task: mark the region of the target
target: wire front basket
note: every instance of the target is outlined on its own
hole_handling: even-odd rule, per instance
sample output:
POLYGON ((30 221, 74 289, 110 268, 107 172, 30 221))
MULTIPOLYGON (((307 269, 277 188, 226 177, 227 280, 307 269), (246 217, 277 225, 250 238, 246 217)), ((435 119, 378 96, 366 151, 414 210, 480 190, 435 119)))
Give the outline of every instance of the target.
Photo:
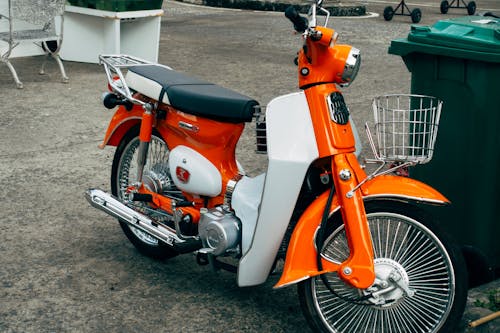
POLYGON ((418 95, 387 95, 378 97, 373 100, 373 108, 375 124, 375 132, 376 144, 367 126, 368 135, 376 160, 386 162, 421 164, 429 162, 432 158, 437 135, 442 105, 442 101, 434 97, 418 95))

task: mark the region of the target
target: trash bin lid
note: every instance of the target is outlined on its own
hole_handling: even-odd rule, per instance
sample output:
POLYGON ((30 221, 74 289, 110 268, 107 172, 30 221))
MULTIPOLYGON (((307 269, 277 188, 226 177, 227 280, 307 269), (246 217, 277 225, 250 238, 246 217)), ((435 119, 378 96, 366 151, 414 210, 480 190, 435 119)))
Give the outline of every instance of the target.
POLYGON ((500 63, 500 19, 496 18, 479 16, 466 16, 457 18, 439 21, 432 26, 419 26, 413 25, 407 39, 400 39, 392 41, 389 49, 389 53, 403 56, 414 52, 421 53, 425 53, 483 61, 500 63))

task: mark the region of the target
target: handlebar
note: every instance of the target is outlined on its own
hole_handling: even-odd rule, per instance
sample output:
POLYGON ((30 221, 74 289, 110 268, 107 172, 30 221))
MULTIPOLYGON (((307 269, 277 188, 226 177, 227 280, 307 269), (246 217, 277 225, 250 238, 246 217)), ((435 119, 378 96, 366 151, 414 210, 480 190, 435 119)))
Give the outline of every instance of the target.
POLYGON ((299 32, 300 33, 304 33, 307 29, 309 25, 308 19, 300 15, 297 11, 293 6, 289 6, 285 11, 285 16, 293 23, 295 31, 299 32))

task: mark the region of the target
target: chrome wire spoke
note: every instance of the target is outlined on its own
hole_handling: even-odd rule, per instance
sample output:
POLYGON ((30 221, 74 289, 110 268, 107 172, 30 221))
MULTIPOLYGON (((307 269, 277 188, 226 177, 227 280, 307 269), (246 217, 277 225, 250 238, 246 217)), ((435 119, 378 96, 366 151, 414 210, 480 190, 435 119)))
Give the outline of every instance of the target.
MULTIPOLYGON (((130 186, 137 183, 138 168, 137 163, 139 142, 139 138, 137 136, 126 146, 119 163, 118 172, 118 177, 117 182, 119 185, 118 197, 123 200, 127 200, 127 192, 130 186)), ((161 138, 159 138, 153 135, 148 149, 148 154, 145 166, 144 167, 144 174, 151 171, 158 173, 166 172, 164 169, 166 164, 163 162, 167 161, 169 152, 168 148, 161 138)), ((150 235, 134 227, 130 227, 130 230, 140 239, 144 242, 150 245, 158 245, 158 240, 150 235)), ((139 211, 141 210, 140 205, 145 205, 139 203, 135 206, 139 211)))
MULTIPOLYGON (((409 333, 420 332, 436 332, 447 317, 453 303, 454 293, 454 274, 451 261, 443 245, 431 231, 422 224, 406 216, 392 213, 372 213, 367 215, 374 249, 375 261, 375 271, 378 278, 392 284, 392 288, 378 286, 379 295, 385 295, 385 299, 370 297, 370 305, 361 305, 348 301, 358 299, 364 295, 371 295, 369 290, 362 291, 346 285, 335 273, 326 274, 331 287, 340 297, 333 295, 318 276, 312 280, 311 286, 317 309, 322 321, 335 332, 342 333, 375 332, 405 332, 409 333)), ((345 261, 350 255, 344 227, 340 226, 325 242, 322 252, 324 257, 339 263, 345 261)))
POLYGON ((337 263, 340 263, 344 261, 349 257, 350 251, 345 233, 345 229, 339 229, 331 235, 326 239, 325 244, 330 244, 329 246, 325 246, 322 251, 321 255, 327 259, 337 263))

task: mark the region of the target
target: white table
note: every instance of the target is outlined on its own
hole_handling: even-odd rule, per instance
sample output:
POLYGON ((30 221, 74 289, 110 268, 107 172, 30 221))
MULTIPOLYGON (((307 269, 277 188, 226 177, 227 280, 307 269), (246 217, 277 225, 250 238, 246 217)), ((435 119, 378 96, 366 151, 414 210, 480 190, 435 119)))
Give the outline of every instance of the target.
POLYGON ((65 60, 92 63, 98 63, 98 55, 103 54, 128 54, 154 62, 158 62, 158 50, 160 35, 160 26, 163 9, 119 12, 106 11, 74 6, 65 5, 63 41, 60 53, 61 58, 65 60))

